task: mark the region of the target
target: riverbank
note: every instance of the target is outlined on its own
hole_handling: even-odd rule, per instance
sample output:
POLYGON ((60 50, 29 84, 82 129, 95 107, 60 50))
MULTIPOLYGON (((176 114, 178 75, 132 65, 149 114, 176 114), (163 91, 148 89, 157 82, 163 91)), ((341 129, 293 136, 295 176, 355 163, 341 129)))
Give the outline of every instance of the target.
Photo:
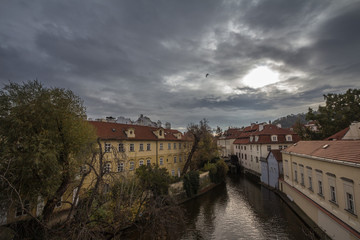
POLYGON ((169 192, 170 196, 172 196, 178 204, 181 204, 198 197, 203 194, 211 190, 215 187, 221 184, 221 183, 218 184, 212 183, 209 174, 209 172, 204 172, 206 173, 201 173, 199 176, 199 188, 197 194, 193 195, 192 197, 188 197, 184 188, 183 187, 183 181, 177 183, 171 184, 169 188, 169 192))

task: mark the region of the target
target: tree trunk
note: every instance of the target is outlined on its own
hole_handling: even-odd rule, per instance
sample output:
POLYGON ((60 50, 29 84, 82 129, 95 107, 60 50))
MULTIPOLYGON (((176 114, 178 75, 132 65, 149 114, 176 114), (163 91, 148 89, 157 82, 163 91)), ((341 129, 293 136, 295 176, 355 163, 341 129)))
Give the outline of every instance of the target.
POLYGON ((197 149, 198 144, 200 140, 200 138, 199 137, 195 137, 193 146, 192 147, 191 151, 186 161, 182 171, 181 175, 184 175, 187 171, 191 163, 192 158, 194 153, 197 149))

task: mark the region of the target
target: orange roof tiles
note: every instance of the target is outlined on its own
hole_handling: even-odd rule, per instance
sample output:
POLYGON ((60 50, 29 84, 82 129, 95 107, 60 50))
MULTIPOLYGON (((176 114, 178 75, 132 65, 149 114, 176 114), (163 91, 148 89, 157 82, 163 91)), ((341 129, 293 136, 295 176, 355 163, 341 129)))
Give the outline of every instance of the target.
POLYGON ((291 146, 284 150, 283 149, 283 153, 294 154, 298 154, 316 157, 347 162, 360 163, 360 141, 356 140, 352 141, 352 140, 346 141, 348 140, 340 140, 338 141, 301 141, 291 146))
POLYGON ((96 131, 98 137, 102 139, 113 140, 162 140, 185 141, 190 140, 187 138, 177 130, 169 129, 164 129, 164 139, 158 138, 153 132, 161 128, 147 126, 135 125, 123 124, 107 122, 92 121, 88 121, 91 125, 95 127, 96 131), (131 128, 134 129, 135 134, 135 138, 127 137, 125 131, 131 128), (181 139, 176 138, 174 135, 179 133, 181 134, 181 139))

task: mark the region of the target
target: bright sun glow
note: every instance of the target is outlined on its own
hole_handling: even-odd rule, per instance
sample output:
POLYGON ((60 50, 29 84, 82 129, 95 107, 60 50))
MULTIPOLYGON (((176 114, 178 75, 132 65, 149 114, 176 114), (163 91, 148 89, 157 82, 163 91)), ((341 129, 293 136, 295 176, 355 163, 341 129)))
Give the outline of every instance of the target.
POLYGON ((265 66, 259 66, 261 67, 257 67, 249 72, 243 79, 243 83, 248 86, 252 88, 258 88, 271 84, 278 82, 279 82, 279 74, 276 72, 265 66))

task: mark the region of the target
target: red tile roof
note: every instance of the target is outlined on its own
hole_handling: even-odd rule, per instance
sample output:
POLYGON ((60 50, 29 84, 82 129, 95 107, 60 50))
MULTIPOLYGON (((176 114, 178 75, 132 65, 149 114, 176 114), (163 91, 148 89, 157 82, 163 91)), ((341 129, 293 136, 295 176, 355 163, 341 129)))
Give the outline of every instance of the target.
POLYGON ((340 140, 338 141, 301 141, 293 145, 282 151, 284 153, 292 154, 292 153, 328 159, 333 160, 343 161, 347 162, 360 163, 360 140, 340 140))
POLYGON ((136 140, 162 140, 185 141, 189 141, 189 139, 184 136, 180 131, 171 129, 164 129, 164 139, 159 139, 153 132, 161 128, 147 126, 135 125, 123 124, 107 122, 93 121, 89 121, 90 124, 94 126, 96 130, 97 136, 104 140, 129 140, 127 139, 136 140), (131 128, 134 129, 135 138, 127 137, 125 131, 131 128), (177 139, 174 135, 180 133, 181 135, 181 139, 177 139))
POLYGON ((339 140, 343 139, 343 138, 346 134, 349 131, 350 127, 348 127, 344 129, 325 139, 326 140, 339 140))
MULTIPOLYGON (((291 144, 300 140, 299 136, 295 133, 289 129, 281 128, 277 127, 276 125, 268 124, 267 125, 266 124, 260 132, 259 124, 258 126, 252 128, 257 130, 256 131, 252 131, 242 132, 234 142, 234 144, 286 144, 291 144), (287 141, 286 139, 286 135, 292 135, 292 141, 287 141), (271 138, 272 135, 277 135, 277 141, 272 141, 271 138), (252 136, 254 140, 250 142, 250 136, 252 136), (258 141, 255 141, 255 136, 258 136, 258 141)), ((247 129, 251 129, 248 126, 247 129)))

